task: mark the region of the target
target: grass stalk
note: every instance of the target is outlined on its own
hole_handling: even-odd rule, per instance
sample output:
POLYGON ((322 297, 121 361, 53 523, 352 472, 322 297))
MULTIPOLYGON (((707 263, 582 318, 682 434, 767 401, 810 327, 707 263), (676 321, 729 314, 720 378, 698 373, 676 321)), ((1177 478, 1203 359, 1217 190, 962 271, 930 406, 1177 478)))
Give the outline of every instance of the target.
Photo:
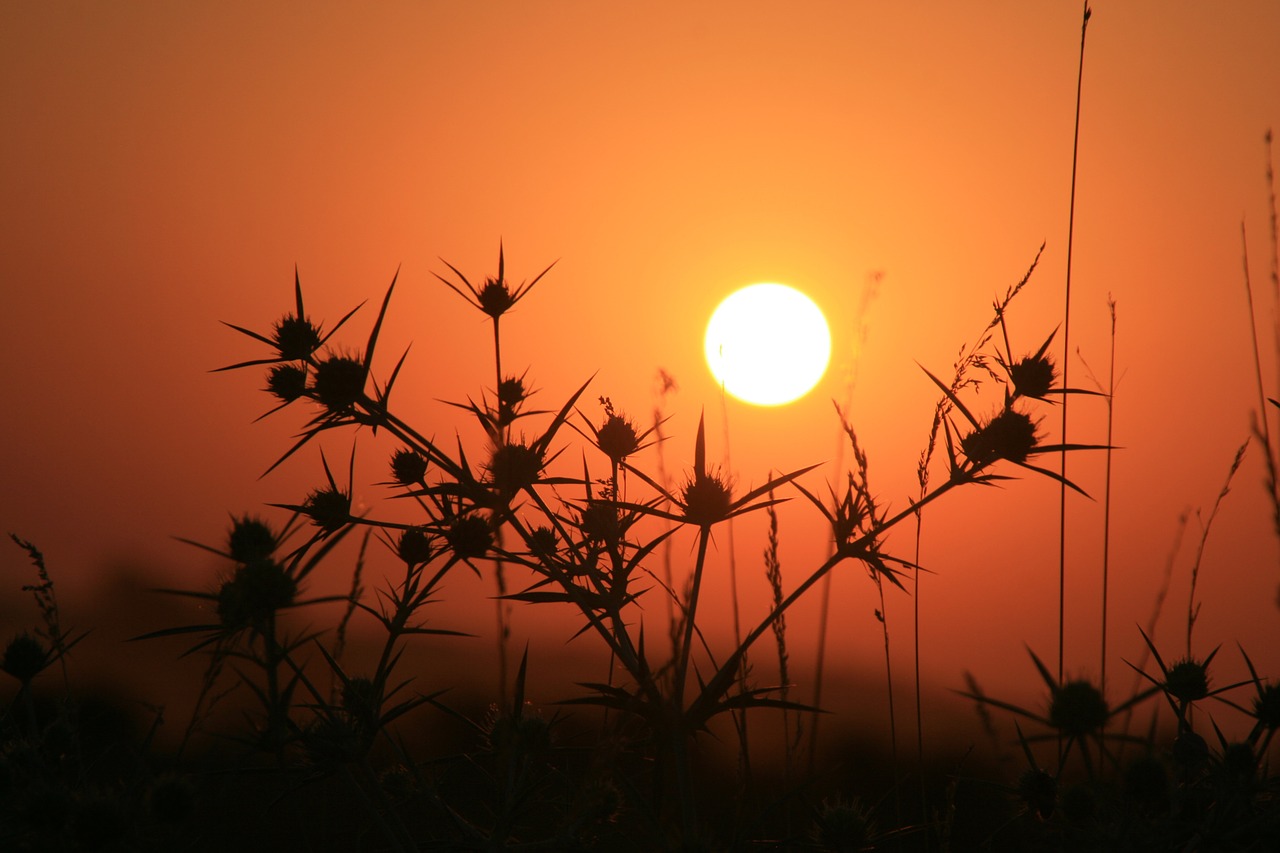
MULTIPOLYGON (((1064 388, 1069 387, 1071 292, 1074 228, 1083 74, 1087 28, 1091 13, 1087 0, 1083 4, 1073 140, 1064 295, 1062 382, 1064 388)), ((1060 684, 1064 675, 1065 632, 1066 539, 1067 453, 1065 446, 1061 454, 1059 472, 1065 480, 1060 484, 1059 509, 1058 578, 1058 645, 1057 676, 1060 684)), ((1060 440, 1066 446, 1068 439, 1068 397, 1064 395, 1061 406, 1060 440)))
POLYGON ((1189 659, 1192 654, 1192 638, 1194 626, 1198 618, 1200 606, 1196 601, 1196 592, 1199 574, 1208 539, 1222 502, 1230 491, 1231 483, 1241 464, 1245 453, 1251 441, 1247 437, 1237 450, 1225 481, 1212 506, 1207 518, 1201 520, 1201 535, 1191 569, 1186 632, 1186 654, 1189 659))
POLYGON ((1115 300, 1109 296, 1108 303, 1110 318, 1110 338, 1108 377, 1106 392, 1106 406, 1107 416, 1103 503, 1101 627, 1101 638, 1099 689, 1106 695, 1107 671, 1108 621, 1110 555, 1112 468, 1114 449, 1113 438, 1114 414, 1116 321, 1117 317, 1115 300))

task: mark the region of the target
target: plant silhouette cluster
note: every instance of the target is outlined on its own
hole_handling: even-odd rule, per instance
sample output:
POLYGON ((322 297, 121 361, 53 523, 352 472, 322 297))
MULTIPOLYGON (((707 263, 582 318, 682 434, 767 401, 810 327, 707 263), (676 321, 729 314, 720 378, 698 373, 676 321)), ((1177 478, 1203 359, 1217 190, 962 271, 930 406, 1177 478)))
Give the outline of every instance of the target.
MULTIPOLYGON (((392 437, 384 485, 413 519, 393 520, 353 506, 355 446, 344 473, 321 451, 322 481, 298 501, 275 506, 288 517, 280 526, 255 515, 236 516, 221 546, 195 544, 224 560, 228 570, 213 590, 167 590, 202 604, 208 621, 153 630, 139 638, 185 637, 206 662, 204 686, 180 753, 231 683, 252 695, 246 726, 232 733, 237 772, 280 781, 277 793, 323 789, 354 809, 358 847, 374 850, 959 850, 954 814, 906 822, 852 793, 820 797, 814 778, 754 787, 744 771, 727 812, 714 808, 710 791, 732 787, 698 755, 705 740, 731 730, 739 736, 740 768, 750 767, 746 719, 771 710, 796 718, 819 712, 787 693, 785 613, 839 565, 861 565, 883 597, 883 581, 903 591, 922 569, 891 547, 890 533, 954 489, 996 484, 1020 470, 1079 488, 1040 459, 1100 446, 1046 442, 1035 409, 1076 390, 1060 387, 1048 336, 1030 355, 1013 357, 1006 310, 1035 267, 995 305, 995 316, 976 346, 963 351, 950 382, 923 370, 941 394, 923 470, 935 459, 942 476, 922 476, 920 497, 890 510, 870 488, 866 453, 842 412, 855 464, 824 490, 801 482, 816 465, 772 476, 752 489, 709 461, 705 426, 699 421, 684 477, 673 482, 637 461, 662 435, 660 418, 644 426, 603 395, 597 416, 582 407, 589 378, 554 409, 534 409, 526 375, 503 371, 502 323, 551 268, 519 286, 509 281, 501 248, 496 275, 476 285, 453 266, 440 280, 488 320, 493 338, 493 386, 454 406, 476 422, 485 440, 478 448, 442 445, 399 415, 392 399, 409 351, 384 368, 375 356, 399 274, 391 281, 361 349, 330 343, 358 308, 327 329, 309 316, 296 272, 293 309, 264 332, 230 326, 268 351, 222 370, 263 369, 273 409, 308 408, 301 432, 269 470, 331 432, 365 430, 392 437), (434 616, 445 580, 457 571, 493 577, 499 588, 497 649, 504 688, 486 715, 451 706, 444 687, 425 688, 404 661, 409 645, 460 633, 434 616), (770 515, 769 612, 728 643, 703 633, 699 601, 715 534, 739 516, 770 515), (510 677, 506 664, 511 601, 574 614, 574 634, 596 643, 609 662, 605 677, 584 676, 551 714, 532 702, 530 676, 539 659, 527 649, 510 677), (826 522, 831 554, 787 587, 777 556, 777 503, 798 497, 826 522), (465 742, 445 755, 415 755, 405 727, 429 715, 456 723, 465 742), (347 595, 309 595, 314 575, 338 560, 344 541, 360 545, 347 595), (655 573, 661 546, 683 537, 692 557, 680 589, 655 573), (781 683, 760 682, 750 653, 767 633, 777 645, 781 683), (341 606, 338 623, 322 631, 302 626, 295 612, 324 603, 341 606), (376 654, 356 661, 345 650, 346 637, 356 624, 379 637, 376 654), (979 413, 969 394, 983 375, 1004 387, 995 412, 979 413), (386 560, 396 566, 369 595, 365 565, 386 560), (671 624, 656 624, 649 602, 670 604, 671 624), (581 719, 592 721, 593 740, 583 741, 581 719)), ((1218 849, 1250 849, 1246 841, 1280 831, 1265 754, 1280 720, 1280 691, 1252 670, 1249 681, 1213 689, 1208 669, 1216 654, 1165 664, 1152 644, 1160 672, 1143 674, 1150 686, 1115 707, 1089 681, 1058 681, 1033 654, 1050 699, 1043 714, 969 690, 981 707, 1000 707, 1040 729, 1019 739, 1028 767, 1007 798, 1013 815, 980 833, 991 848, 1036 843, 1040 848, 1178 849, 1198 838, 1218 849), (1158 697, 1168 702, 1178 726, 1171 748, 1117 730, 1116 717, 1158 697), (1257 723, 1242 742, 1197 733, 1193 711, 1210 700, 1231 705, 1257 723), (1055 762, 1037 760, 1034 743, 1057 743, 1055 762)), ((84 770, 91 761, 56 744, 72 710, 41 714, 31 684, 80 640, 62 626, 40 553, 22 541, 37 566, 40 583, 32 588, 44 627, 16 635, 4 650, 3 668, 20 686, 4 718, 4 785, 8 786, 0 843, 19 849, 123 849, 168 843, 163 824, 188 813, 195 781, 139 768, 107 785, 84 770), (95 803, 116 809, 93 825, 95 803)))

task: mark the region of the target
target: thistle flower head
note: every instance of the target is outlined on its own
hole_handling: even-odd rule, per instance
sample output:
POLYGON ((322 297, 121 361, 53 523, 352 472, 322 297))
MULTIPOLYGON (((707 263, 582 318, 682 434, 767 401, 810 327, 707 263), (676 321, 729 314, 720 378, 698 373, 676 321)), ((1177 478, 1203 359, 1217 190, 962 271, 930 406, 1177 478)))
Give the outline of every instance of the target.
POLYGON ((504 277, 487 278, 476 295, 479 306, 484 313, 492 317, 500 317, 515 305, 517 298, 508 285, 504 277))
POLYGON ((690 522, 699 526, 708 527, 727 518, 732 508, 732 489, 727 477, 717 471, 698 472, 686 484, 683 490, 684 517, 690 522))
POLYGON ((525 385, 522 377, 509 376, 501 380, 497 388, 498 408, 498 421, 500 425, 507 425, 516 419, 520 408, 531 392, 525 385))
POLYGON ((495 754, 518 759, 543 755, 551 748, 551 723, 538 713, 534 713, 527 707, 521 708, 519 714, 501 710, 491 708, 485 731, 488 748, 495 754))
POLYGON ((489 464, 489 471, 493 484, 502 495, 511 495, 534 484, 538 479, 544 464, 542 453, 536 448, 520 443, 506 443, 496 447, 489 464))
POLYGON ((362 396, 367 372, 363 363, 356 358, 344 355, 330 355, 316 364, 312 384, 312 391, 319 402, 332 414, 349 414, 362 396))
POLYGON ((620 463, 639 449, 641 440, 634 424, 630 419, 610 411, 601 427, 596 431, 597 447, 615 463, 620 463))
POLYGON ((276 561, 267 559, 241 565, 232 577, 223 583, 218 595, 217 610, 220 621, 224 628, 231 630, 261 626, 279 610, 292 605, 297 592, 297 584, 291 575, 276 561))
POLYGON ((23 684, 27 684, 48 666, 50 659, 50 652, 38 638, 24 631, 15 636, 4 649, 3 656, 0 660, 0 669, 15 678, 23 684))
POLYGON ((1169 776, 1165 766, 1160 759, 1152 755, 1144 755, 1133 760, 1126 768, 1124 774, 1124 791, 1127 799, 1144 811, 1153 811, 1161 809, 1167 804, 1170 788, 1169 776))
POLYGON ((1016 395, 1036 399, 1043 399, 1052 388, 1057 375, 1056 368, 1051 358, 1046 354, 1041 354, 1025 357, 1010 365, 1008 370, 1016 395))
POLYGON ((478 515, 469 514, 455 518, 444 533, 445 540, 457 558, 467 560, 485 557, 493 543, 493 533, 487 521, 478 515))
POLYGON ((1097 732, 1105 725, 1110 713, 1108 705, 1102 694, 1096 687, 1086 680, 1068 681, 1053 692, 1049 714, 1049 722, 1066 736, 1083 736, 1097 732))
POLYGON ((453 265, 446 263, 466 288, 466 292, 456 284, 438 275, 437 278, 484 313, 496 321, 518 303, 521 298, 550 270, 550 265, 532 281, 514 288, 510 286, 505 276, 505 262, 503 249, 500 243, 498 270, 497 276, 486 278, 483 284, 478 288, 470 283, 453 265))
POLYGON ((1024 462, 1035 448, 1037 443, 1036 425, 1028 414, 1006 407, 986 423, 976 428, 961 439, 961 447, 966 456, 975 464, 984 465, 1003 459, 1018 463, 1024 462))
POLYGON ((819 849, 831 853, 855 853, 866 848, 874 831, 874 821, 870 810, 856 797, 850 800, 842 798, 824 801, 810 836, 819 849))
POLYGON ((528 544, 530 553, 540 558, 545 559, 555 554, 558 546, 557 535, 554 529, 544 525, 533 529, 530 533, 528 544))
POLYGON ((270 558, 278 544, 277 535, 265 522, 257 518, 246 515, 233 521, 232 527, 228 537, 228 552, 232 559, 239 563, 249 563, 270 558))
POLYGON ((433 539, 424 527, 413 527, 402 532, 397 544, 397 555, 409 566, 418 565, 430 561, 434 554, 433 539))
POLYGON ((622 534, 622 528, 617 508, 607 503, 601 502, 593 502, 582 511, 580 523, 580 527, 584 535, 590 540, 611 545, 618 543, 622 534))
POLYGON ((305 360, 312 355, 322 342, 320 331, 309 319, 290 313, 273 324, 273 332, 271 337, 281 359, 285 361, 305 360))
POLYGON ((1186 728, 1179 732, 1175 738, 1172 749, 1172 756, 1175 763, 1184 768, 1194 770, 1203 766, 1208 759, 1209 755, 1208 745, 1204 738, 1190 729, 1186 728))
POLYGON ((1253 705, 1253 716, 1263 728, 1269 731, 1280 729, 1280 683, 1270 683, 1260 688, 1253 705))
POLYGON ((1176 662, 1169 668, 1164 686, 1169 695, 1183 703, 1195 701, 1205 698, 1208 694, 1208 674, 1204 663, 1191 658, 1186 658, 1176 662))
POLYGON ((420 454, 413 450, 402 448, 394 453, 391 460, 391 469, 394 482, 402 486, 425 485, 425 477, 428 466, 428 460, 420 454))
POLYGON ((350 495, 332 486, 312 491, 302 506, 302 512, 310 518, 312 522, 326 534, 330 534, 339 530, 350 521, 351 500, 350 495))
POLYGON ((341 704, 344 711, 363 724, 371 724, 376 721, 380 699, 376 685, 371 679, 364 677, 354 677, 344 683, 341 692, 341 704))
POLYGON ((267 391, 284 403, 290 403, 304 395, 306 391, 307 379, 307 372, 305 368, 295 364, 280 364, 272 367, 268 372, 267 391))
POLYGON ((1042 769, 1029 769, 1021 775, 1017 787, 1019 796, 1027 807, 1041 820, 1048 820, 1053 814, 1057 806, 1058 792, 1058 783, 1056 778, 1042 769))

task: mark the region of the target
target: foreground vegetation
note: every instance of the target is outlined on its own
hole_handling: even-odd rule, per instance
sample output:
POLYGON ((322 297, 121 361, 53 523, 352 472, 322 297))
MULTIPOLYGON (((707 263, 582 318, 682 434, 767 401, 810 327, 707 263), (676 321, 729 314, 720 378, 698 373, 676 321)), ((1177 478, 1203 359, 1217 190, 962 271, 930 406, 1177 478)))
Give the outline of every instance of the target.
POLYGON ((1067 398, 1050 352, 1053 331, 1034 353, 1018 358, 1009 350, 1009 308, 1035 268, 996 302, 991 322, 944 379, 926 370, 940 397, 921 466, 919 497, 894 513, 880 506, 867 481, 867 458, 851 422, 841 419, 854 463, 825 493, 805 483, 809 468, 787 472, 745 492, 709 459, 700 423, 685 474, 675 485, 636 460, 659 441, 662 420, 642 426, 603 396, 593 417, 585 383, 553 410, 533 410, 524 377, 503 371, 502 321, 546 273, 513 287, 500 250, 497 274, 475 285, 456 268, 440 280, 488 318, 493 338, 494 386, 457 406, 481 428, 482 447, 447 449, 398 416, 392 400, 405 355, 379 380, 374 357, 396 282, 388 288, 361 350, 342 349, 330 341, 354 311, 328 329, 308 316, 300 280, 295 280, 294 307, 265 332, 232 326, 268 351, 224 369, 264 369, 275 409, 310 406, 304 429, 276 464, 330 432, 369 430, 394 439, 385 484, 408 519, 352 509, 354 461, 343 471, 321 452, 323 481, 297 503, 276 508, 287 520, 278 526, 254 514, 235 517, 223 543, 199 546, 226 560, 227 571, 214 590, 167 590, 203 603, 213 622, 153 629, 138 639, 185 637, 189 661, 204 661, 204 689, 178 750, 156 750, 150 737, 102 737, 68 675, 67 662, 84 636, 64 626, 48 568, 36 546, 16 538, 36 569, 30 592, 40 621, 8 641, 1 666, 17 685, 3 718, 1 838, 8 849, 130 849, 633 850, 1262 849, 1263 839, 1280 837, 1280 808, 1266 755, 1280 720, 1280 689, 1250 667, 1248 681, 1210 688, 1217 654, 1171 659, 1152 644, 1145 689, 1116 703, 1088 680, 1064 680, 1032 653, 1047 698, 1043 714, 983 694, 974 684, 967 695, 982 707, 1011 713, 1026 768, 1005 789, 935 778, 904 816, 884 799, 855 796, 863 781, 803 771, 793 742, 782 778, 752 772, 746 718, 780 713, 797 722, 816 712, 788 691, 786 613, 838 565, 861 565, 883 601, 886 583, 903 593, 917 581, 915 559, 890 548, 888 535, 952 492, 1004 480, 1019 469, 1077 488, 1044 460, 1107 446, 1045 443, 1035 409, 1067 398), (424 688, 403 663, 406 649, 456 632, 438 615, 442 582, 457 571, 491 576, 500 591, 496 642, 504 688, 484 714, 453 705, 443 688, 424 688), (730 643, 699 630, 700 594, 714 531, 747 513, 767 513, 773 523, 765 562, 774 597, 769 613, 730 643), (508 601, 563 609, 608 656, 608 670, 578 675, 581 690, 550 713, 531 703, 531 650, 510 654, 508 601), (787 496, 806 502, 830 530, 830 556, 788 589, 778 567, 775 504, 787 496), (358 543, 348 595, 307 596, 313 574, 351 563, 338 544, 358 543), (250 696, 244 725, 208 735, 213 708, 231 685, 250 696), (1199 708, 1212 699, 1253 720, 1246 737, 1230 741, 1199 708), (1136 707, 1164 704, 1176 728, 1134 736, 1125 724, 1136 707), (998 411, 979 418, 965 401, 981 378, 1004 387, 998 411), (412 735, 425 716, 452 729, 444 744, 425 745, 412 735), (348 634, 371 629, 381 637, 375 653, 358 656, 346 648, 348 634), (661 548, 669 540, 688 540, 691 565, 673 572, 661 548), (718 763, 702 748, 709 736, 737 744, 737 764, 718 763), (370 595, 365 570, 386 555, 399 565, 370 595), (325 602, 341 617, 325 631, 298 616, 325 602), (777 679, 758 680, 769 648, 776 649, 777 679))

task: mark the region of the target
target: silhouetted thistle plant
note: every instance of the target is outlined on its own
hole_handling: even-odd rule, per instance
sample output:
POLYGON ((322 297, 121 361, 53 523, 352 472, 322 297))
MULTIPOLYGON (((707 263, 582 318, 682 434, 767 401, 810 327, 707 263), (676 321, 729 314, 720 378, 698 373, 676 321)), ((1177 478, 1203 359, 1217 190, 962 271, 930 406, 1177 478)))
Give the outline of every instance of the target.
MULTIPOLYGON (((695 745, 724 716, 771 708, 788 713, 817 711, 788 698, 785 613, 838 566, 850 560, 869 574, 884 612, 885 581, 904 590, 903 575, 923 569, 895 553, 891 532, 957 487, 1006 481, 1010 465, 1077 487, 1036 461, 1041 455, 1101 447, 1045 441, 1035 407, 1067 392, 1047 351, 1055 334, 1029 355, 1012 359, 1006 322, 1008 304, 1032 272, 996 303, 995 317, 975 345, 965 349, 949 384, 924 371, 941 393, 917 499, 895 510, 883 505, 868 485, 868 458, 849 419, 837 408, 855 463, 822 493, 800 482, 816 465, 769 477, 758 487, 742 486, 740 474, 708 464, 704 419, 698 419, 690 468, 678 483, 648 474, 640 454, 662 438, 663 416, 644 430, 602 394, 603 417, 589 417, 577 407, 590 379, 556 408, 530 409, 527 375, 504 374, 500 322, 550 269, 517 288, 508 283, 501 246, 498 274, 477 287, 450 264, 458 283, 436 276, 492 322, 496 384, 454 407, 478 423, 487 442, 480 452, 445 448, 397 416, 390 400, 405 354, 381 382, 374 355, 396 281, 389 285, 364 348, 339 350, 305 314, 295 272, 295 310, 265 335, 232 327, 271 348, 271 356, 230 365, 266 367, 268 393, 282 406, 303 401, 314 407, 308 423, 272 469, 325 431, 366 427, 392 439, 384 485, 420 517, 397 522, 352 506, 354 453, 341 483, 321 452, 325 481, 299 502, 275 504, 294 514, 282 533, 252 515, 234 518, 225 550, 200 546, 229 560, 233 567, 215 592, 181 592, 214 608, 219 622, 151 632, 150 637, 196 634, 195 650, 211 653, 208 683, 231 660, 262 706, 252 744, 269 752, 283 769, 299 761, 311 775, 342 775, 392 849, 411 850, 429 844, 486 850, 536 842, 551 850, 617 842, 624 821, 633 850, 695 845, 708 837, 695 745), (516 602, 568 608, 579 617, 571 635, 594 637, 610 658, 607 678, 579 680, 581 691, 561 704, 602 708, 609 767, 570 773, 571 756, 556 745, 561 718, 536 714, 527 697, 528 651, 509 686, 505 676, 507 607, 516 602), (460 565, 497 578, 503 696, 480 723, 444 704, 440 691, 421 691, 401 669, 408 642, 426 635, 458 635, 427 617, 449 573, 460 565), (733 518, 768 511, 773 538, 766 556, 772 597, 764 615, 727 649, 703 632, 699 610, 714 533, 733 518), (368 601, 362 594, 363 548, 348 595, 306 598, 306 577, 356 528, 384 545, 399 567, 368 601), (785 588, 777 556, 775 509, 788 485, 825 520, 831 555, 785 588), (405 715, 428 706, 464 721, 476 738, 476 751, 437 767, 417 763, 393 728, 405 715), (381 646, 368 666, 338 660, 339 641, 293 627, 292 612, 322 602, 344 603, 352 613, 380 625, 381 646), (679 534, 692 538, 692 556, 683 593, 651 572, 651 561, 679 534), (778 645, 781 686, 758 686, 746 656, 766 633, 778 645), (645 596, 660 595, 671 607, 670 648, 647 640, 645 596), (978 419, 963 398, 977 388, 979 370, 1004 386, 996 411, 978 419), (439 780, 445 772, 466 775, 487 798, 484 808, 456 801, 439 780), (587 445, 578 472, 566 472, 565 424, 587 445), (402 817, 407 802, 433 815, 429 830, 414 829, 402 817), (931 486, 925 469, 940 447, 947 476, 931 486), (521 584, 508 591, 503 573, 519 569, 521 584), (999 327, 1004 348, 989 346, 999 327)), ((1201 697, 1188 669, 1154 678, 1151 688, 1114 708, 1090 681, 1055 680, 1033 655, 1050 697, 1042 713, 975 694, 971 698, 1039 723, 1045 730, 1024 741, 1031 775, 1020 788, 1026 808, 1043 819, 1084 809, 1082 795, 1059 783, 1063 764, 1078 749, 1091 773, 1118 735, 1107 728, 1116 714, 1160 690, 1187 706, 1220 693, 1208 686, 1201 697), (1057 736, 1066 742, 1056 770, 1036 767, 1027 743, 1057 736)), ((828 849, 857 849, 897 842, 896 831, 879 832, 861 803, 841 799, 816 814, 814 835, 791 840, 828 849)), ((1253 756, 1271 736, 1270 689, 1255 678, 1257 735, 1247 742, 1253 756)), ((1133 798, 1155 804, 1155 788, 1134 769, 1133 798)), ((750 820, 729 832, 730 844, 748 841, 750 820)), ((1205 767, 1226 765, 1206 744, 1205 767)), ((1232 758, 1239 778, 1250 778, 1245 758, 1232 758)))

